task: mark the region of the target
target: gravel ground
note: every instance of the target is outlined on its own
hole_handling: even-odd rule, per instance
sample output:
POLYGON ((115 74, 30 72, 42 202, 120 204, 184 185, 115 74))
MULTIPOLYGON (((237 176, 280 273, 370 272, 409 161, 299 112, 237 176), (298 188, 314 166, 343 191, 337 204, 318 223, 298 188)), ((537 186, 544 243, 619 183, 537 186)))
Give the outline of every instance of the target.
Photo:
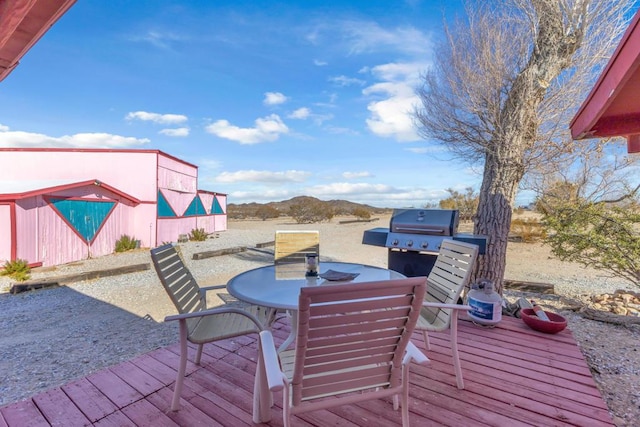
MULTIPOLYGON (((70 284, 65 286, 13 295, 7 293, 10 283, 6 277, 0 278, 0 406, 19 400, 160 347, 177 341, 177 325, 162 323, 164 317, 176 312, 152 268, 147 271, 70 284)), ((567 317, 570 329, 583 351, 617 426, 637 426, 640 418, 640 353, 638 346, 640 327, 623 327, 587 320, 565 308, 573 300, 586 301, 590 295, 629 288, 625 282, 603 277, 600 272, 551 259, 547 249, 540 245, 509 243, 506 279, 551 283, 555 285, 555 295, 538 295, 507 291, 504 296, 512 302, 521 296, 537 300, 540 305, 567 317)), ((386 267, 386 249, 361 244, 363 231, 375 227, 388 227, 389 217, 381 217, 379 222, 342 224, 336 222, 301 226, 280 221, 255 221, 229 222, 229 229, 204 242, 190 242, 179 245, 188 266, 201 286, 225 283, 235 274, 273 262, 270 248, 192 261, 192 253, 238 246, 254 247, 259 243, 272 241, 276 229, 318 229, 321 234, 321 259, 366 263, 386 267)), ((138 250, 51 268, 36 269, 31 273, 34 279, 150 262, 148 250, 138 250)), ((208 303, 214 305, 221 302, 214 294, 208 303)))

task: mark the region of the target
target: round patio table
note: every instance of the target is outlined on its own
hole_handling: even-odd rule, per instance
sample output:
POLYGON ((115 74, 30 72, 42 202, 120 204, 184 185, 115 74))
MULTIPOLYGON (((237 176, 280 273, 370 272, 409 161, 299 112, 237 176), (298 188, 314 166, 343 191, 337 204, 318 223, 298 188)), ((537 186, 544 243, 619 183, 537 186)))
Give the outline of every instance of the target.
POLYGON ((227 285, 227 291, 233 296, 240 300, 253 304, 277 309, 290 311, 292 315, 292 329, 290 334, 280 346, 278 351, 285 349, 295 338, 297 331, 297 320, 298 300, 301 288, 311 286, 333 286, 348 283, 353 283, 399 279, 406 278, 403 274, 388 269, 360 264, 337 262, 319 262, 319 275, 315 277, 305 277, 305 267, 303 263, 269 265, 244 272, 230 279, 227 285), (332 272, 335 279, 343 275, 352 274, 357 276, 350 280, 330 280, 320 277, 332 272))

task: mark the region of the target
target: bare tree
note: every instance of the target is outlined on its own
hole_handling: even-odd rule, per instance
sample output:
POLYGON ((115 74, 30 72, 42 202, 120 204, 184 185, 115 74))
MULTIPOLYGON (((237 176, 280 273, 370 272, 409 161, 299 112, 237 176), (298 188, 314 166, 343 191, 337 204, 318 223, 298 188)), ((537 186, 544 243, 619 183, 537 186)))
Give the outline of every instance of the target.
POLYGON ((474 223, 474 233, 488 235, 487 254, 481 258, 476 276, 492 279, 500 293, 505 268, 507 240, 516 195, 525 176, 539 172, 550 163, 575 159, 578 151, 568 135, 570 120, 614 49, 627 26, 632 0, 504 0, 500 2, 469 0, 465 5, 466 19, 458 19, 445 29, 445 40, 436 49, 433 66, 425 75, 419 93, 422 103, 416 114, 422 136, 442 142, 455 156, 484 167, 478 208, 474 223))
POLYGON ((586 203, 598 203, 615 204, 625 201, 636 199, 640 191, 640 185, 631 183, 637 180, 637 167, 640 162, 640 156, 629 156, 626 152, 626 143, 616 144, 606 139, 599 139, 583 145, 576 144, 574 151, 578 158, 574 159, 569 156, 547 164, 528 175, 525 179, 528 183, 529 188, 533 188, 538 195, 536 201, 536 208, 545 215, 553 215, 554 206, 558 204, 566 205, 573 204, 577 206, 586 203))

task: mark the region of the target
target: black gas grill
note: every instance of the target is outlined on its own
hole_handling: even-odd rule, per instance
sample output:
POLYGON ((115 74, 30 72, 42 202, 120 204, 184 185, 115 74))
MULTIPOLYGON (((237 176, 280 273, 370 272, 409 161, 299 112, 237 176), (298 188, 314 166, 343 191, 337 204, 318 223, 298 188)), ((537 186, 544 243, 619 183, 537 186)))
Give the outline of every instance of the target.
POLYGON ((362 243, 388 248, 388 268, 401 273, 408 277, 427 276, 433 267, 439 251, 441 242, 446 238, 475 244, 479 246, 479 254, 484 254, 486 246, 486 236, 457 232, 459 221, 459 212, 455 210, 429 209, 398 209, 393 212, 390 222, 389 228, 375 228, 364 232, 362 243))

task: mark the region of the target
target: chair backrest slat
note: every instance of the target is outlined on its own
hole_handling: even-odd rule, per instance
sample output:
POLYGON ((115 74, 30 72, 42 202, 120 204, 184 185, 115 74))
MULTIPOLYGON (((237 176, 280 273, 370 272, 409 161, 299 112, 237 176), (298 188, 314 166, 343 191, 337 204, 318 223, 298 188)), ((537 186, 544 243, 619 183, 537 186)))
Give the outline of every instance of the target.
POLYGON ((186 267, 177 251, 173 245, 168 244, 151 250, 151 256, 157 273, 166 291, 177 309, 179 313, 192 313, 206 308, 206 304, 202 299, 200 293, 200 289, 195 279, 186 267))
POLYGON ((292 401, 294 406, 304 401, 309 401, 329 395, 338 395, 358 390, 370 392, 401 386, 400 370, 403 356, 418 318, 426 287, 426 277, 403 279, 343 285, 303 288, 299 297, 298 332, 296 344, 295 365, 292 381, 292 401))
MULTIPOLYGON (((470 279, 478 253, 478 246, 471 244, 447 239, 442 242, 440 250, 434 265, 428 277, 428 285, 424 301, 454 304, 458 302, 462 292, 470 279)), ((430 323, 439 322, 447 323, 452 310, 432 308, 422 308, 422 314, 430 323)))
POLYGON ((293 263, 304 262, 306 254, 314 254, 319 255, 319 231, 307 230, 284 230, 275 232, 275 240, 274 259, 275 263, 293 263))

